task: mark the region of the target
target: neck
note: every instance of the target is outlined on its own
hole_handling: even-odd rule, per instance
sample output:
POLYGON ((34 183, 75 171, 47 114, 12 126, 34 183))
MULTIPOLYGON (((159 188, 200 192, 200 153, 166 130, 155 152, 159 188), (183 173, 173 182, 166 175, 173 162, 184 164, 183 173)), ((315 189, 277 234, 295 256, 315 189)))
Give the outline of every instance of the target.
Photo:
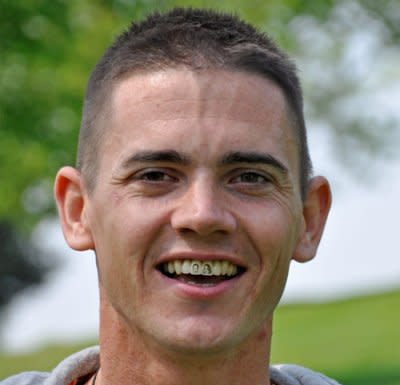
POLYGON ((203 352, 186 352, 179 350, 166 349, 126 324, 110 305, 101 303, 100 330, 101 367, 95 385, 205 385, 266 385, 270 383, 268 374, 269 352, 271 337, 271 320, 267 321, 259 330, 233 349, 221 349, 221 351, 203 352))

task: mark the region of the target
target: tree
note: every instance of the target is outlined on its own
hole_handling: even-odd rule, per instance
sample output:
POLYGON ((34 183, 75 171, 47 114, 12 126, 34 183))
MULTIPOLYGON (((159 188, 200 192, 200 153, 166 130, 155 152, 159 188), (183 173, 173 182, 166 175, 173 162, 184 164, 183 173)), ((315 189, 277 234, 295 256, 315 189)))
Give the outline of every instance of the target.
MULTIPOLYGON (((11 259, 15 259, 16 272, 31 265, 32 254, 15 244, 21 244, 20 237, 28 238, 35 225, 41 220, 55 213, 52 195, 52 181, 57 169, 63 164, 74 164, 75 151, 83 93, 88 76, 98 57, 122 28, 145 13, 160 7, 157 0, 128 1, 124 0, 91 0, 83 2, 79 0, 35 0, 20 2, 6 0, 0 3, 0 129, 1 133, 0 152, 0 218, 5 241, 0 244, 0 289, 10 298, 17 291, 5 289, 4 272, 11 259)), ((386 107, 383 117, 380 107, 366 111, 363 107, 363 97, 374 97, 383 89, 393 88, 396 78, 398 88, 400 82, 399 55, 400 27, 398 5, 395 0, 321 1, 280 0, 222 0, 217 3, 220 9, 236 13, 264 29, 298 58, 306 91, 306 112, 311 126, 329 133, 342 162, 348 162, 355 148, 365 154, 385 154, 394 149, 395 140, 387 141, 388 137, 394 137, 395 115, 391 116, 386 107)), ((165 9, 175 5, 216 7, 212 0, 165 0, 161 8, 165 9)), ((41 281, 39 268, 31 278, 36 282, 41 281)), ((18 286, 23 288, 22 278, 18 286)))
POLYGON ((50 264, 45 262, 43 257, 43 253, 38 251, 36 245, 29 239, 25 239, 21 233, 16 229, 12 223, 8 222, 0 222, 0 240, 2 256, 2 262, 0 265, 0 309, 4 307, 11 302, 12 298, 21 291, 28 287, 42 283, 45 275, 50 270, 50 264))

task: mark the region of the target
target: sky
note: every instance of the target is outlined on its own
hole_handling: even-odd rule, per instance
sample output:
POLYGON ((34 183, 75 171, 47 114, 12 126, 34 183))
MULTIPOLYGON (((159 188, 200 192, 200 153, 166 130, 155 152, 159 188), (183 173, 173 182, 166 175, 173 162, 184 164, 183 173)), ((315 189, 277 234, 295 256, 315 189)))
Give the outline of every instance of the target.
MULTIPOLYGON (((365 183, 356 182, 353 174, 345 170, 333 160, 326 159, 327 150, 320 143, 319 139, 311 136, 310 142, 317 173, 325 175, 330 179, 333 193, 333 205, 317 257, 313 261, 304 264, 292 263, 286 290, 282 302, 324 301, 351 296, 378 292, 400 287, 400 260, 398 230, 398 219, 400 215, 400 159, 383 162, 377 177, 365 183)), ((71 342, 96 338, 98 322, 97 278, 96 274, 94 256, 91 252, 78 253, 67 248, 57 222, 42 223, 38 230, 37 237, 60 263, 60 267, 49 278, 46 284, 19 297, 12 305, 4 323, 3 348, 12 352, 20 352, 32 350, 50 342, 71 342)))

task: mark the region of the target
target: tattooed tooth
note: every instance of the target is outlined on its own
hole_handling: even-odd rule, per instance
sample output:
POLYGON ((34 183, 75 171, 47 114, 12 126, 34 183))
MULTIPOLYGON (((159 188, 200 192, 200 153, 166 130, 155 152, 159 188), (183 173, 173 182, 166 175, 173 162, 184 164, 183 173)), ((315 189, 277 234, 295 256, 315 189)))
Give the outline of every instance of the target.
POLYGON ((199 275, 201 274, 200 269, 202 263, 201 262, 197 262, 193 261, 191 264, 191 270, 190 274, 195 275, 199 275))
POLYGON ((203 262, 202 267, 202 275, 212 275, 213 271, 212 273, 212 264, 208 262, 203 262))

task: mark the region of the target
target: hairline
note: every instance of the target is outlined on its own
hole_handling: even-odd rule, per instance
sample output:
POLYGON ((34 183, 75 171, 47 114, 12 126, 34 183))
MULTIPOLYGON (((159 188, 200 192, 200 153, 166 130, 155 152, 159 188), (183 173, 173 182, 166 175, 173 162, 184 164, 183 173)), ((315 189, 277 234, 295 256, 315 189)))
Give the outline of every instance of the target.
MULTIPOLYGON (((113 113, 111 101, 116 88, 120 84, 127 79, 136 76, 141 76, 161 71, 176 70, 182 70, 186 69, 194 72, 211 71, 227 71, 231 73, 254 75, 269 81, 281 90, 284 100, 284 110, 290 127, 294 136, 296 143, 300 191, 303 199, 305 194, 303 184, 308 184, 312 173, 311 161, 309 161, 310 167, 308 174, 304 179, 302 168, 300 130, 297 113, 291 103, 284 87, 274 78, 258 71, 254 71, 225 63, 219 66, 211 62, 205 62, 202 66, 197 67, 186 64, 172 62, 167 64, 151 66, 146 68, 133 68, 114 78, 108 77, 96 95, 97 102, 94 108, 97 111, 95 119, 90 123, 98 126, 94 129, 96 132, 96 142, 92 148, 95 154, 90 157, 85 150, 83 155, 83 159, 78 159, 77 165, 77 169, 81 172, 86 189, 89 194, 93 192, 95 188, 100 164, 100 154, 104 141, 104 136, 107 130, 107 121, 109 122, 113 113), (87 157, 92 159, 93 163, 89 166, 87 157)), ((308 153, 303 155, 308 157, 308 153)))

